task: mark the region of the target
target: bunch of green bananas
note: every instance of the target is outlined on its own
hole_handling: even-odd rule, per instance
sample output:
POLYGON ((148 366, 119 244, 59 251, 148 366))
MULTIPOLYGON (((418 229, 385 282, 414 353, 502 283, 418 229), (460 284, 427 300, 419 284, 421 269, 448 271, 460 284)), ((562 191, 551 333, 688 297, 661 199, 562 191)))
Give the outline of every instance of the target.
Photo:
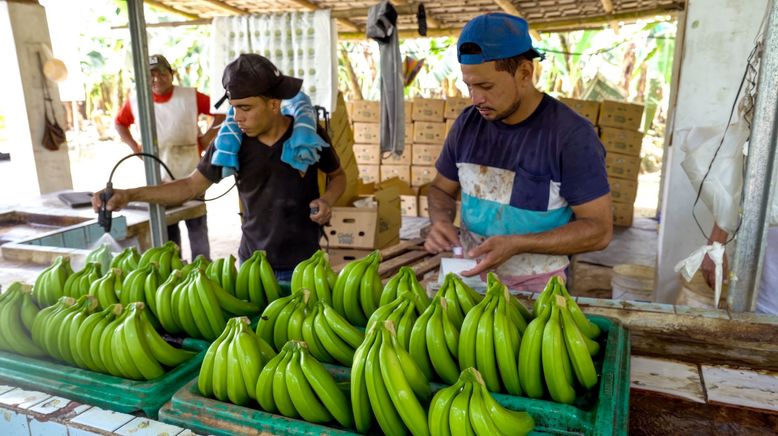
POLYGON ((64 286, 69 276, 73 274, 69 257, 58 256, 51 265, 39 274, 34 284, 32 293, 34 302, 41 308, 54 305, 63 294, 64 286))
POLYGON ((102 244, 101 246, 95 249, 88 254, 85 259, 85 265, 91 262, 95 262, 99 263, 101 267, 101 271, 108 271, 111 265, 113 259, 113 255, 111 252, 109 244, 102 244))
POLYGON ((378 266, 381 261, 380 251, 376 250, 364 258, 350 262, 339 273, 332 291, 332 306, 339 313, 345 316, 352 325, 359 326, 365 326, 369 318, 378 306, 382 289, 380 276, 378 272, 378 266))
POLYGON ((553 400, 564 403, 571 403, 576 399, 575 380, 586 389, 590 389, 597 384, 597 375, 592 359, 599 351, 599 345, 590 334, 599 333, 599 328, 580 313, 579 319, 572 315, 574 306, 580 311, 558 278, 553 276, 543 293, 537 298, 544 300, 535 306, 539 312, 537 317, 530 322, 524 334, 519 354, 519 379, 528 397, 539 398, 544 395, 545 387, 553 400))
POLYGON ((33 340, 48 354, 56 359, 65 361, 72 364, 76 362, 73 357, 74 353, 73 343, 80 324, 85 317, 93 313, 98 308, 98 302, 96 298, 90 295, 85 295, 76 300, 71 297, 62 297, 57 304, 41 311, 34 321, 31 331, 33 340))
POLYGON ((300 417, 307 421, 315 423, 326 423, 335 420, 342 426, 348 428, 353 426, 354 422, 348 397, 340 389, 332 376, 321 363, 310 354, 305 343, 300 341, 289 341, 283 347, 280 353, 270 360, 260 372, 256 387, 257 401, 263 410, 272 413, 279 413, 290 418, 300 417))
POLYGON ((269 304, 262 313, 257 323, 256 332, 259 336, 278 351, 290 340, 303 340, 302 332, 303 322, 310 311, 309 303, 312 293, 306 289, 301 289, 288 296, 277 299, 269 304))
POLYGON ((205 271, 195 268, 184 279, 174 285, 180 275, 176 272, 157 289, 152 310, 164 329, 172 333, 184 332, 191 337, 202 338, 211 341, 215 340, 225 329, 228 317, 235 316, 254 315, 260 311, 259 307, 252 303, 238 299, 223 289, 214 281, 208 278, 205 271))
POLYGON ((33 301, 31 289, 18 282, 10 284, 4 293, 0 294, 0 349, 31 357, 36 357, 45 355, 44 351, 31 339, 31 331, 33 323, 38 313, 38 308, 33 301))
POLYGON ((97 262, 90 262, 85 264, 83 269, 70 275, 65 282, 63 290, 63 295, 78 299, 80 297, 88 294, 91 284, 102 276, 101 264, 97 262))
POLYGON ((509 410, 500 405, 491 395, 484 382, 480 373, 475 368, 466 368, 461 374, 455 384, 438 391, 432 399, 429 410, 429 430, 432 435, 466 434, 490 436, 525 435, 534 429, 534 420, 528 413, 509 410))
POLYGON ((160 247, 153 247, 144 252, 139 259, 137 268, 141 268, 146 266, 153 262, 157 263, 160 275, 163 279, 167 277, 173 269, 180 269, 184 266, 180 259, 180 253, 179 248, 173 241, 168 241, 160 247))
POLYGON ((240 299, 249 301, 257 305, 261 308, 265 307, 271 302, 276 300, 284 295, 266 255, 266 251, 258 250, 253 253, 251 257, 240 265, 235 282, 235 296, 240 299))
MULTIPOLYGON (((426 308, 429 304, 430 300, 424 288, 419 282, 413 269, 407 266, 402 266, 394 276, 389 279, 383 289, 379 302, 379 306, 383 306, 395 300, 399 296, 407 292, 412 292, 418 299, 417 306, 426 308)), ((419 309, 420 314, 424 309, 419 309)))
POLYGON ((517 365, 521 340, 521 334, 525 331, 527 324, 516 304, 507 289, 493 273, 489 273, 485 298, 468 312, 464 319, 460 332, 458 351, 459 365, 460 369, 473 367, 479 370, 489 390, 493 392, 505 391, 514 395, 520 395, 522 391, 519 379, 517 365))
POLYGON ((459 276, 453 273, 448 273, 444 278, 444 280, 436 295, 446 300, 449 318, 459 329, 467 313, 477 304, 483 299, 483 296, 465 284, 459 276))
POLYGON ((379 307, 371 316, 367 323, 366 330, 368 331, 376 325, 388 320, 392 321, 396 328, 396 335, 400 344, 406 349, 408 349, 412 329, 418 318, 428 306, 428 302, 420 298, 412 292, 406 292, 397 297, 394 301, 379 307))
POLYGON ((433 371, 445 383, 450 385, 455 383, 459 376, 459 368, 458 363, 459 327, 451 320, 447 306, 447 300, 438 293, 433 300, 431 304, 418 319, 413 326, 410 336, 408 348, 409 352, 428 379, 432 379, 433 371))
POLYGON ((238 405, 246 405, 250 399, 256 400, 256 390, 259 374, 264 365, 276 355, 275 351, 262 339, 253 332, 250 327, 250 320, 246 317, 236 317, 229 320, 225 329, 207 350, 198 378, 198 388, 201 394, 207 397, 214 397, 221 401, 229 401, 238 405))
POLYGON ((364 342, 356 351, 351 372, 350 389, 356 429, 361 433, 367 433, 371 426, 374 416, 383 433, 389 435, 403 435, 409 431, 415 435, 429 435, 426 407, 431 397, 430 385, 422 370, 398 341, 392 321, 384 321, 368 331, 364 342))
POLYGON ((313 356, 320 361, 332 363, 337 362, 345 366, 352 366, 354 353, 364 340, 364 333, 349 323, 343 316, 339 314, 327 303, 319 300, 308 313, 302 323, 302 338, 308 345, 308 349, 313 356))
POLYGON ((222 258, 216 259, 208 265, 205 271, 208 277, 215 282, 216 282, 226 291, 233 295, 236 295, 236 290, 235 288, 237 276, 237 270, 235 265, 236 259, 231 253, 227 258, 222 258))
POLYGON ((128 247, 114 257, 110 264, 110 268, 120 268, 125 275, 137 268, 141 256, 135 247, 128 247))
POLYGON ((105 274, 90 285, 88 294, 97 298, 100 308, 105 309, 114 304, 120 303, 116 295, 122 294, 123 282, 123 278, 124 274, 122 269, 117 267, 111 269, 105 274))
POLYGON ((329 263, 327 255, 321 250, 317 250, 310 258, 298 264, 294 269, 291 280, 291 291, 294 292, 302 288, 309 289, 312 293, 312 299, 327 302, 325 303, 332 304, 332 289, 334 288, 337 278, 329 263))

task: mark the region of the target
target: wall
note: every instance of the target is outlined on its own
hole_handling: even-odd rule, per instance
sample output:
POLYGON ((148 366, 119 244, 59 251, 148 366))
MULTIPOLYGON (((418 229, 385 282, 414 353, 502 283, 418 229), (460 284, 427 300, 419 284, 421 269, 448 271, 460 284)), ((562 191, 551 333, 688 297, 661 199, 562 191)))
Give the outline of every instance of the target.
MULTIPOLYGON (((680 77, 672 131, 697 126, 722 125, 726 123, 737 92, 754 39, 764 16, 767 0, 749 0, 747 8, 739 0, 689 0, 687 6, 680 77)), ((685 156, 678 143, 671 142, 667 159, 658 249, 657 287, 654 300, 658 302, 669 303, 674 302, 680 283, 674 265, 706 242, 692 217, 692 207, 696 194, 680 164, 685 156)), ((711 214, 703 204, 699 203, 696 209, 702 227, 708 234, 712 226, 711 214)))
MULTIPOLYGON (((0 70, 0 93, 6 119, 8 144, 13 164, 4 167, 15 173, 10 179, 21 182, 11 190, 3 195, 4 202, 29 196, 72 188, 67 144, 62 145, 58 151, 52 152, 45 149, 40 145, 43 134, 44 120, 43 90, 40 70, 36 54, 50 52, 51 43, 44 8, 38 4, 9 2, 1 1, 0 6, 0 57, 5 63, 0 70)), ((48 81, 48 89, 53 100, 59 125, 65 127, 64 109, 60 102, 58 89, 55 83, 48 81)))

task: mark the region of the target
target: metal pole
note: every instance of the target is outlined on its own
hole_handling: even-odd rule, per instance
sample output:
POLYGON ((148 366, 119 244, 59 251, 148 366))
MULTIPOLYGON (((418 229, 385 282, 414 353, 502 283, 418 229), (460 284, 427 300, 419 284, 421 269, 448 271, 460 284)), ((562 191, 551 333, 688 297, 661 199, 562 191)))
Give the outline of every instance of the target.
MULTIPOLYGON (((129 28, 131 36, 131 44, 136 87, 142 145, 144 153, 158 155, 158 151, 155 116, 153 108, 150 86, 150 77, 144 13, 142 0, 127 0, 129 17, 129 28)), ((167 239, 167 229, 164 207, 157 204, 149 204, 149 214, 152 246, 161 246, 167 239)), ((157 162, 149 158, 144 157, 144 162, 147 185, 160 185, 160 168, 157 162)))
POLYGON ((772 181, 775 180, 775 161, 778 136, 778 2, 774 2, 770 11, 764 45, 764 50, 760 64, 758 91, 752 128, 743 189, 743 217, 736 244, 728 297, 729 308, 734 312, 754 311, 762 269, 763 258, 767 233, 766 216, 774 190, 772 181))

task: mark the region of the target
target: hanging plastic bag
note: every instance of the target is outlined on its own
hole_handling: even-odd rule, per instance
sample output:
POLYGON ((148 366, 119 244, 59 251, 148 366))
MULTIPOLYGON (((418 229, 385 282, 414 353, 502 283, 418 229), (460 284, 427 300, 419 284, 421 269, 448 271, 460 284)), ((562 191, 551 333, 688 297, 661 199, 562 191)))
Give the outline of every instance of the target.
POLYGON ((738 120, 727 129, 723 126, 711 126, 680 129, 675 132, 675 136, 685 153, 685 157, 681 164, 695 190, 698 190, 705 179, 700 198, 713 214, 716 224, 730 234, 737 229, 743 179, 743 149, 750 133, 744 122, 738 120))

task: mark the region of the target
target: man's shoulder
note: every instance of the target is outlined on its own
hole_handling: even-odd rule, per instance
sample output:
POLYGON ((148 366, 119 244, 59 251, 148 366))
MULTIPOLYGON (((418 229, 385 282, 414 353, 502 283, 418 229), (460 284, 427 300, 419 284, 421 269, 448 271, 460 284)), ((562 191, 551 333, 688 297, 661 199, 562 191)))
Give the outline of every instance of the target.
POLYGON ((555 98, 548 95, 544 95, 548 102, 548 110, 544 111, 544 115, 557 127, 563 127, 571 131, 576 131, 579 129, 589 129, 593 131, 594 127, 589 120, 576 112, 568 106, 555 98))

